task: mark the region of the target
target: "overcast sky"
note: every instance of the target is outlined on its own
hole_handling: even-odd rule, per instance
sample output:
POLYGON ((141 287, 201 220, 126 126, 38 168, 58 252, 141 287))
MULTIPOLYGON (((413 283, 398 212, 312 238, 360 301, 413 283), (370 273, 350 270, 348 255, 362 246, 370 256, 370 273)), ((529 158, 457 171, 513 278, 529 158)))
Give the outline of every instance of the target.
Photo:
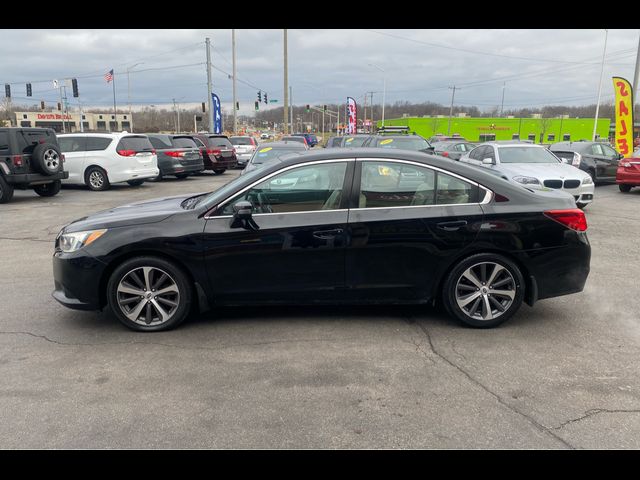
MULTIPOLYGON (((448 105, 451 99, 450 85, 457 85, 455 103, 489 109, 501 103, 503 83, 506 82, 504 101, 505 109, 552 104, 575 105, 592 104, 596 102, 605 37, 605 30, 452 30, 288 30, 289 79, 295 104, 344 103, 346 96, 353 96, 361 105, 365 92, 374 91, 374 103, 381 103, 384 77, 386 79, 386 104, 404 100, 414 102, 432 101, 448 105)), ((102 77, 110 68, 114 68, 118 108, 128 104, 126 69, 138 63, 131 71, 131 100, 133 105, 170 104, 174 98, 181 104, 197 104, 206 100, 205 37, 212 40, 213 91, 219 95, 224 106, 230 107, 232 98, 231 30, 49 30, 0 30, 0 83, 11 83, 13 103, 57 102, 58 96, 52 85, 52 79, 78 78, 81 102, 86 105, 108 107, 113 105, 112 87, 102 77), (26 98, 25 82, 33 83, 33 100, 26 98)), ((241 113, 253 113, 257 89, 268 92, 269 98, 283 102, 283 30, 236 30, 238 91, 241 113)), ((602 103, 610 101, 613 94, 611 76, 623 76, 632 83, 640 30, 609 30, 602 90, 602 103)), ((69 88, 70 105, 78 105, 69 88)))

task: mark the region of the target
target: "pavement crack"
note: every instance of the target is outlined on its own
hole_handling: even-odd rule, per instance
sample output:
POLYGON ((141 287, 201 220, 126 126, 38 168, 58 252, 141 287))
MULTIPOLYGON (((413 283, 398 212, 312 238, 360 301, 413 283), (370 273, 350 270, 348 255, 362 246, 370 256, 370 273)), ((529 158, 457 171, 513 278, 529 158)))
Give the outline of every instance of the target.
POLYGON ((531 416, 526 414, 507 402, 499 395, 486 386, 472 375, 464 368, 454 362, 438 351, 435 347, 431 336, 429 332, 421 322, 408 319, 410 324, 416 324, 422 330, 426 337, 430 348, 434 355, 438 357, 446 363, 460 372, 473 383, 495 398, 503 406, 525 419, 541 432, 555 439, 569 449, 576 449, 572 445, 558 435, 549 428, 541 424, 531 416))
POLYGON ((343 337, 339 339, 329 338, 318 338, 277 340, 261 342, 232 344, 213 347, 194 345, 180 345, 167 343, 155 342, 130 341, 126 342, 107 342, 91 343, 69 342, 63 342, 54 340, 44 335, 35 334, 31 332, 15 331, 0 331, 0 334, 15 335, 26 335, 41 339, 54 344, 64 346, 92 346, 115 345, 152 345, 173 348, 191 350, 201 350, 218 351, 231 348, 259 346, 274 344, 289 343, 320 342, 325 341, 332 342, 350 340, 356 340, 360 337, 343 337))
POLYGON ((596 408, 585 411, 584 415, 573 419, 568 420, 562 423, 558 426, 552 428, 555 430, 559 430, 563 428, 567 425, 578 422, 596 415, 602 413, 640 413, 640 409, 610 409, 596 408))

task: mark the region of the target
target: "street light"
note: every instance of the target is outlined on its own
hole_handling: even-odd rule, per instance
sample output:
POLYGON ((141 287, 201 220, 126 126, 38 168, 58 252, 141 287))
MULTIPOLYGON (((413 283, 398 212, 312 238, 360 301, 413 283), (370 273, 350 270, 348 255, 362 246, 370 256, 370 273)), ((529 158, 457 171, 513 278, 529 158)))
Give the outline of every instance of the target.
POLYGON ((127 74, 128 92, 129 113, 130 127, 131 132, 133 132, 132 106, 131 105, 130 84, 130 77, 129 72, 135 67, 144 63, 145 62, 141 62, 133 65, 129 67, 128 66, 126 70, 127 74))
POLYGON ((377 69, 382 72, 383 72, 383 93, 382 114, 382 125, 384 128, 385 113, 384 115, 385 110, 386 88, 386 73, 384 69, 375 64, 367 64, 377 69))

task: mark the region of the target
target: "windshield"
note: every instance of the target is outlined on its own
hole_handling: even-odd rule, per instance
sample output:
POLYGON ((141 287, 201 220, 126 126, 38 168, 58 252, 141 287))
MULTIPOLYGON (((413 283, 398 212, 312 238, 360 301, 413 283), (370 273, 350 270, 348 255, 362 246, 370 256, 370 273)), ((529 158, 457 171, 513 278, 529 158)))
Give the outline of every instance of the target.
POLYGON ((415 150, 419 151, 430 147, 429 143, 421 137, 417 136, 409 136, 405 138, 402 137, 398 138, 379 138, 377 141, 376 146, 382 148, 389 148, 400 149, 415 150))
POLYGON ((256 151, 250 161, 250 163, 255 164, 262 164, 278 158, 283 155, 297 151, 301 151, 303 149, 297 148, 268 147, 264 147, 256 151))
POLYGON ((520 147, 507 147, 499 149, 500 161, 502 163, 559 163, 559 159, 545 148, 518 146, 520 147))

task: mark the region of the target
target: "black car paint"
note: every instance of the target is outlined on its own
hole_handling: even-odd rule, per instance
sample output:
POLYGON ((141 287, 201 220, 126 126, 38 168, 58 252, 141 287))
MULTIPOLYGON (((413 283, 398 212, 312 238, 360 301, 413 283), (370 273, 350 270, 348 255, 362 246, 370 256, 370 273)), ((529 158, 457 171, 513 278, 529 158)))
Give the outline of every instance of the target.
POLYGON ((577 167, 586 172, 591 174, 595 181, 615 181, 619 161, 622 157, 616 153, 609 156, 596 154, 592 152, 592 146, 601 142, 559 142, 550 146, 549 150, 557 156, 571 164, 574 152, 580 154, 581 158, 579 165, 577 167))
POLYGON ((476 168, 433 156, 401 150, 358 149, 328 151, 287 158, 240 178, 233 190, 207 197, 191 211, 180 206, 188 196, 163 199, 110 209, 69 224, 62 231, 71 232, 101 228, 110 229, 100 240, 74 253, 63 253, 57 247, 54 256, 55 299, 72 308, 100 309, 106 304, 105 289, 110 274, 119 263, 136 255, 157 255, 174 261, 186 271, 195 284, 202 309, 217 305, 284 303, 426 303, 437 297, 445 275, 456 262, 474 253, 497 252, 509 257, 519 265, 526 280, 526 301, 531 304, 539 299, 581 291, 589 272, 590 246, 585 232, 573 231, 543 215, 544 210, 576 208, 570 198, 557 192, 532 192, 476 168), (345 190, 339 209, 295 214, 254 214, 253 218, 260 227, 259 231, 231 228, 232 216, 218 216, 222 202, 265 176, 296 164, 328 160, 345 160, 349 166, 345 180, 345 190), (502 202, 495 198, 486 204, 447 205, 423 207, 357 209, 357 172, 361 159, 382 159, 390 158, 424 164, 466 177, 500 195, 502 202), (440 223, 463 220, 467 223, 452 231, 441 228, 440 223))

